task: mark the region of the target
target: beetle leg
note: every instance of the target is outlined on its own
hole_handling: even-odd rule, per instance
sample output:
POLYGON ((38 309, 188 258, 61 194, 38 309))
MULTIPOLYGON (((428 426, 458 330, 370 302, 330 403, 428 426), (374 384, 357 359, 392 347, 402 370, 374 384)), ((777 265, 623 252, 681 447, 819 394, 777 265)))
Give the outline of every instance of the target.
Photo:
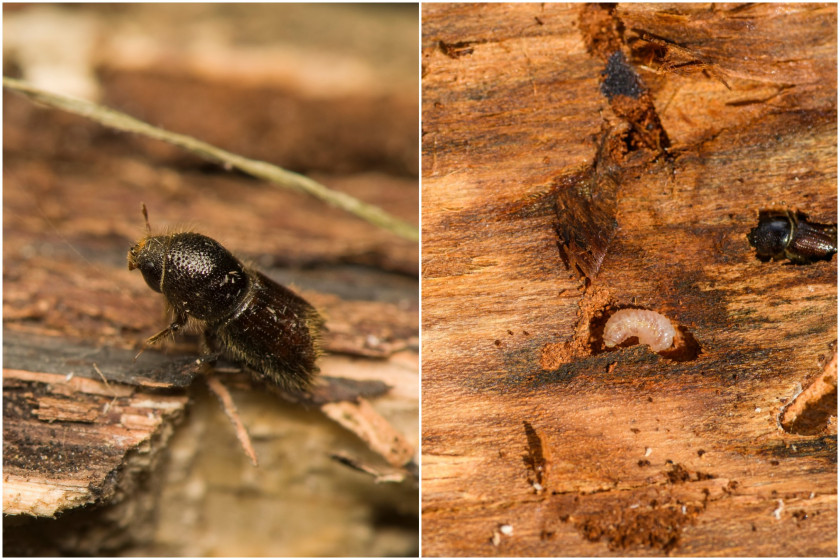
POLYGON ((147 339, 146 344, 151 345, 156 343, 161 339, 174 334, 180 330, 186 323, 186 316, 177 316, 173 322, 166 328, 158 333, 147 339))
POLYGON ((221 356, 221 352, 214 351, 213 339, 212 334, 208 329, 201 332, 199 344, 202 354, 198 361, 202 364, 207 364, 211 367, 215 365, 215 363, 221 356))

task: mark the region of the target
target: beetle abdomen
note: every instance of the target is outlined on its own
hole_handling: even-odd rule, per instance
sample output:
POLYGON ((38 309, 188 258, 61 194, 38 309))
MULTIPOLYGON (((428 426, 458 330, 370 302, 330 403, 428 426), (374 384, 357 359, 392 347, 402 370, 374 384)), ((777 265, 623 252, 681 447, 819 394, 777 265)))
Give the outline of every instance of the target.
POLYGON ((812 260, 830 259, 837 251, 837 236, 836 229, 829 226, 812 224, 804 221, 800 221, 795 235, 788 249, 789 259, 804 262, 812 260), (789 255, 795 255, 795 259, 789 255))
POLYGON ((313 306, 291 291, 273 281, 261 273, 254 271, 248 273, 251 283, 250 292, 244 300, 240 310, 228 319, 208 325, 226 351, 234 358, 242 361, 261 376, 286 389, 306 389, 319 369, 314 364, 320 352, 320 334, 325 322, 313 306))

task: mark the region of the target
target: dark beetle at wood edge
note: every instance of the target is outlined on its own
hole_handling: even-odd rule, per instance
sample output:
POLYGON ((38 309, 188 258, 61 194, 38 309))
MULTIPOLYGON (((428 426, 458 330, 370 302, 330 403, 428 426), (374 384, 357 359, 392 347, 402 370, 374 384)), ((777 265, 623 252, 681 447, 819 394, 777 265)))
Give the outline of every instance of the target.
POLYGON ((139 269, 150 288, 163 294, 173 320, 168 327, 148 339, 147 344, 153 344, 187 326, 192 330, 201 331, 206 352, 215 344, 226 354, 250 367, 259 378, 267 380, 286 390, 306 390, 319 370, 315 363, 320 353, 320 340, 325 321, 314 307, 302 298, 258 271, 244 264, 216 241, 198 233, 186 232, 152 235, 145 205, 142 205, 147 234, 130 249, 127 256, 129 270, 139 269))
POLYGON ((805 264, 823 260, 830 260, 837 251, 837 224, 821 224, 807 220, 807 215, 801 212, 782 209, 767 209, 759 211, 759 224, 746 236, 750 244, 756 248, 756 256, 763 261, 788 259, 794 263, 805 264))

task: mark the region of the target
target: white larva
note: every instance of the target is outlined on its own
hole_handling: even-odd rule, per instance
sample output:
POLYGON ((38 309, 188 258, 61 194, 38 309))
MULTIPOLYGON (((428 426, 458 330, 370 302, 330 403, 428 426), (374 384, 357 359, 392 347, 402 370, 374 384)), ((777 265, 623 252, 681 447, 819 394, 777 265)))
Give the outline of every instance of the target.
POLYGON ((646 344, 656 353, 672 347, 675 334, 675 329, 668 318, 654 311, 635 309, 623 309, 614 313, 607 322, 604 329, 603 338, 606 347, 614 347, 630 337, 637 337, 640 344, 646 344))

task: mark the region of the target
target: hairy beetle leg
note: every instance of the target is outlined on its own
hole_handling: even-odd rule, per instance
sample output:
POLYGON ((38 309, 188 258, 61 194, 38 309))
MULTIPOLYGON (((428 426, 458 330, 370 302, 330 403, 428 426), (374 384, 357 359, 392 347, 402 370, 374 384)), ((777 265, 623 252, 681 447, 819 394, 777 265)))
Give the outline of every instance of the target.
POLYGON ((151 345, 168 336, 173 335, 181 329, 186 323, 186 317, 177 317, 167 328, 154 335, 146 340, 146 345, 151 345))

